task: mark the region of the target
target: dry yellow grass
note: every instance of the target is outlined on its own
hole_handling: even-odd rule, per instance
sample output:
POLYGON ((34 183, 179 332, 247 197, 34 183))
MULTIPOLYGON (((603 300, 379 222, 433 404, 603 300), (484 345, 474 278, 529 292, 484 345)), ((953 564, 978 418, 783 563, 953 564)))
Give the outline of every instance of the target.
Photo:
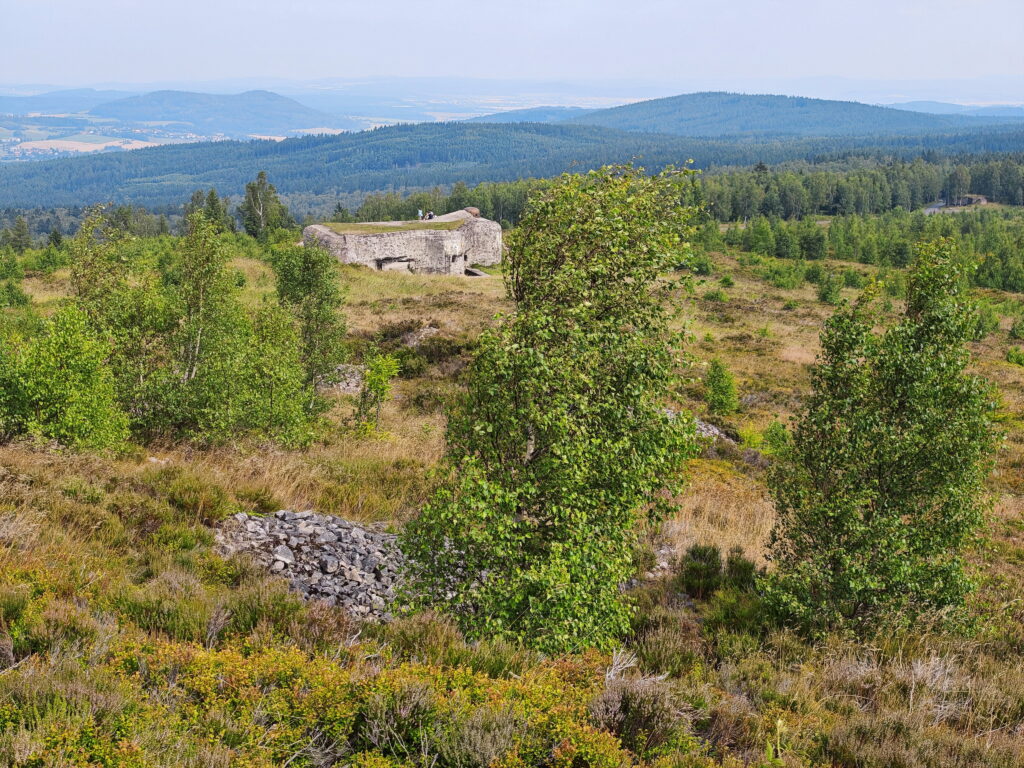
POLYGON ((739 474, 724 461, 696 460, 691 463, 689 483, 677 500, 678 513, 664 524, 662 536, 678 558, 693 544, 716 545, 725 552, 738 547, 760 566, 765 564, 765 545, 774 521, 774 511, 762 484, 744 475, 739 474))

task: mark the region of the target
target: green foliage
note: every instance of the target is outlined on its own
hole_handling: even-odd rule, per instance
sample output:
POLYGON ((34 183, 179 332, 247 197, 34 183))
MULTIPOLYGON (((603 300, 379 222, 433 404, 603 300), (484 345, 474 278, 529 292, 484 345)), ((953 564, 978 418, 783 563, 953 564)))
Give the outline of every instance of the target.
POLYGON ((972 340, 979 341, 993 333, 999 328, 1000 320, 1000 316, 996 308, 986 301, 978 301, 974 327, 972 335, 972 340))
POLYGON ((202 190, 195 190, 189 202, 185 207, 185 224, 187 229, 189 219, 196 213, 202 214, 214 227, 219 232, 235 232, 235 221, 229 210, 227 198, 221 199, 218 195, 216 189, 211 188, 204 194, 202 190))
POLYGON ((359 429, 365 432, 374 432, 379 424, 381 407, 390 395, 393 380, 400 371, 399 359, 392 355, 373 352, 365 360, 365 368, 356 413, 356 422, 359 429))
POLYGON ((13 280, 6 280, 0 286, 0 308, 13 308, 24 307, 30 304, 31 300, 29 296, 23 291, 18 283, 13 280))
POLYGON ((763 442, 772 453, 778 453, 784 449, 789 441, 789 433, 785 426, 777 420, 773 420, 765 429, 763 433, 763 442))
POLYGON ((842 275, 831 272, 824 272, 818 282, 817 292, 818 300, 826 304, 837 306, 842 302, 841 292, 844 285, 844 280, 842 275))
POLYGON ((283 442, 293 444, 306 442, 310 435, 309 403, 310 392, 305 368, 300 357, 301 343, 296 321, 285 309, 271 306, 261 309, 252 319, 252 331, 240 374, 244 384, 243 414, 235 428, 275 436, 283 442))
POLYGON ((714 266, 712 260, 705 252, 694 256, 690 261, 688 266, 693 273, 700 276, 707 276, 713 273, 714 266))
POLYGON ((704 293, 703 298, 706 301, 718 303, 724 303, 728 301, 728 296, 723 290, 716 288, 714 289, 710 289, 704 293))
POLYGON ((128 436, 127 418, 116 403, 113 377, 106 363, 110 347, 90 328, 86 315, 72 305, 62 309, 48 320, 41 335, 26 344, 0 347, 0 427, 9 434, 28 434, 54 440, 76 448, 114 449, 122 447, 128 436))
POLYGON ((1010 339, 1017 340, 1024 340, 1024 317, 1018 317, 1013 322, 1008 334, 1010 339))
POLYGON ((317 381, 326 380, 347 357, 345 343, 346 325, 341 310, 344 298, 340 283, 338 263, 334 256, 323 247, 314 246, 290 246, 274 251, 272 263, 277 279, 277 293, 280 304, 289 308, 299 321, 301 341, 301 359, 308 385, 314 393, 317 381))
POLYGON ((782 289, 795 289, 801 287, 805 281, 806 266, 802 260, 785 263, 773 262, 761 270, 761 275, 774 287, 782 289))
POLYGON ((847 268, 842 273, 843 283, 845 287, 850 288, 860 289, 864 287, 865 281, 863 275, 855 269, 847 268))
POLYGON ((720 551, 718 547, 711 545, 699 545, 695 544, 688 549, 679 567, 678 576, 678 582, 681 589, 689 595, 697 599, 703 599, 718 589, 721 583, 723 565, 720 551))
POLYGON ((23 271, 17 255, 13 249, 8 247, 3 247, 0 251, 0 279, 4 280, 15 279, 20 279, 23 275, 23 271))
POLYGON ((968 268, 954 256, 948 241, 920 247, 908 290, 908 306, 902 320, 880 336, 872 331, 876 320, 869 308, 875 292, 869 290, 854 306, 841 309, 829 320, 823 333, 821 362, 813 369, 813 389, 791 439, 770 474, 769 484, 779 518, 771 540, 771 556, 777 566, 765 583, 766 594, 774 609, 793 623, 807 629, 835 626, 863 627, 898 618, 908 621, 921 613, 956 608, 970 587, 960 552, 980 523, 983 506, 981 492, 996 440, 992 427, 993 391, 988 384, 964 372, 970 359, 963 345, 972 335, 973 314, 961 288, 968 268))
POLYGON ((23 216, 17 216, 11 228, 0 231, 0 247, 9 248, 16 254, 21 255, 27 250, 32 247, 32 242, 31 233, 28 226, 27 219, 23 216))
POLYGON ((739 407, 738 393, 734 378, 732 374, 720 359, 715 358, 710 363, 704 380, 705 390, 705 398, 710 413, 718 415, 727 415, 735 412, 739 407))
MULTIPOLYGON (((120 231, 107 228, 101 217, 92 216, 68 246, 73 256, 72 289, 94 327, 112 342, 110 362, 120 402, 131 417, 133 429, 140 437, 185 436, 204 442, 219 442, 248 433, 266 435, 288 443, 304 442, 311 436, 311 389, 300 357, 302 348, 295 319, 284 308, 266 308, 250 316, 239 300, 235 272, 227 264, 232 252, 216 225, 199 209, 188 218, 185 236, 159 252, 156 259, 162 280, 152 271, 152 253, 138 252, 143 243, 120 231)), ((147 249, 166 242, 159 239, 146 245, 147 249)))
POLYGON ((281 201, 274 186, 268 182, 266 171, 260 170, 255 180, 246 184, 244 198, 238 209, 246 233, 259 240, 265 241, 273 230, 290 226, 293 222, 287 209, 281 201))
POLYGON ((712 545, 695 544, 690 546, 678 565, 675 581, 678 587, 687 594, 696 599, 707 599, 722 588, 744 592, 752 592, 755 586, 757 571, 755 564, 745 556, 741 548, 734 548, 727 554, 724 564, 719 547, 712 545))
POLYGON ((1024 349, 1017 347, 1012 347, 1007 350, 1006 357, 1007 361, 1013 364, 1024 366, 1024 349))
POLYGON ((419 518, 407 526, 402 547, 408 558, 409 595, 416 605, 433 604, 453 617, 474 637, 517 638, 549 653, 594 645, 606 647, 627 628, 629 611, 617 586, 630 576, 637 521, 645 514, 658 515, 680 480, 681 463, 696 447, 691 421, 666 414, 664 402, 676 385, 680 337, 669 329, 671 289, 660 277, 680 263, 681 235, 690 233, 691 210, 678 204, 687 176, 669 172, 652 178, 630 168, 609 168, 583 176, 564 175, 533 200, 520 228, 512 234, 505 280, 517 311, 483 336, 469 373, 466 393, 449 416, 445 479, 419 518))

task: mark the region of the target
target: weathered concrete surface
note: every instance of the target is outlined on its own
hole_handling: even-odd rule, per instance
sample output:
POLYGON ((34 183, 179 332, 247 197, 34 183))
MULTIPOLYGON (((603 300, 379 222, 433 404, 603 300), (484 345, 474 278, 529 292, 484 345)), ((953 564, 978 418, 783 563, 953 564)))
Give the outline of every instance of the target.
MULTIPOLYGON (((462 221, 461 227, 451 230, 410 230, 406 231, 340 234, 323 225, 310 225, 303 230, 304 242, 308 244, 319 243, 332 252, 342 263, 363 265, 376 270, 395 270, 423 274, 464 275, 471 264, 492 265, 500 262, 502 254, 502 227, 496 222, 482 218, 467 209, 443 215, 432 220, 438 222, 462 221)), ((395 227, 403 222, 394 222, 395 227)))

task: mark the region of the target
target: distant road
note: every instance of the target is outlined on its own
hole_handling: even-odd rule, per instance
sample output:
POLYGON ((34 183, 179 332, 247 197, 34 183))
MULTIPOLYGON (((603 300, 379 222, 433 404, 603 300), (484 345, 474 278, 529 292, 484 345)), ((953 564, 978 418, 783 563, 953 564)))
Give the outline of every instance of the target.
POLYGON ((930 205, 923 210, 926 215, 930 215, 938 213, 945 207, 945 202, 940 201, 930 205))

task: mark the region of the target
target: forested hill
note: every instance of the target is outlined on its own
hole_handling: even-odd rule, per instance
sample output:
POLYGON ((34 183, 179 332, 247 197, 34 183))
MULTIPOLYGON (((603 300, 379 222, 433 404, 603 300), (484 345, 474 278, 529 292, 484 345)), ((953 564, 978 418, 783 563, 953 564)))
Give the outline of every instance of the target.
POLYGON ((90 114, 100 117, 113 118, 126 123, 168 122, 192 127, 198 133, 208 135, 222 133, 231 136, 247 136, 253 134, 286 134, 297 129, 323 129, 328 128, 347 129, 357 125, 350 120, 314 110, 292 99, 267 91, 252 91, 229 95, 163 90, 106 102, 90 109, 90 114))
POLYGON ((591 112, 568 118, 570 122, 628 131, 662 133, 685 136, 809 137, 920 134, 987 126, 1021 118, 927 114, 860 103, 774 95, 749 95, 720 92, 703 92, 645 101, 591 112))
POLYGON ((430 123, 387 127, 364 132, 273 141, 228 141, 170 145, 156 148, 39 162, 0 165, 0 207, 74 206, 113 201, 154 207, 178 205, 196 189, 215 187, 224 195, 238 195, 259 170, 266 170, 281 192, 313 198, 375 191, 420 189, 462 181, 470 184, 556 175, 567 170, 580 171, 609 163, 637 161, 651 169, 695 159, 697 167, 756 164, 838 157, 851 153, 873 153, 909 157, 925 152, 962 153, 1015 151, 1024 145, 1024 127, 911 137, 774 140, 713 140, 625 132, 590 126, 533 124, 430 123))
POLYGON ((579 107, 551 106, 541 106, 529 108, 510 110, 471 118, 465 122, 504 123, 517 123, 524 122, 547 123, 566 122, 572 119, 583 117, 595 111, 579 107))

